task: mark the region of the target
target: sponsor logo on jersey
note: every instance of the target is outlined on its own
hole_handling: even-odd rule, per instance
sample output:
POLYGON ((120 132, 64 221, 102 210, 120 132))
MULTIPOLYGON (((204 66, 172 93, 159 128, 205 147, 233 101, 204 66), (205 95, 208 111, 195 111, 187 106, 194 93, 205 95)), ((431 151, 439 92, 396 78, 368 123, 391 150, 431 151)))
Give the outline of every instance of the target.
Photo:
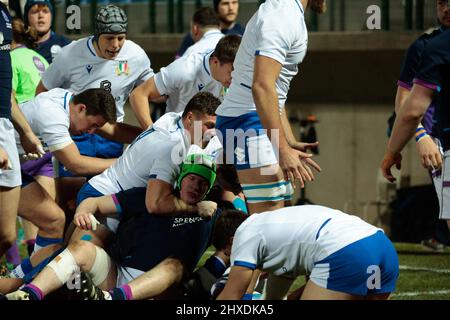
POLYGON ((90 65, 86 65, 86 69, 89 74, 90 74, 91 70, 92 70, 93 66, 89 64, 90 65))
POLYGON ((124 75, 129 75, 130 71, 129 66, 127 61, 119 61, 119 65, 116 68, 116 75, 121 76, 119 75, 126 74, 124 75))
POLYGON ((178 227, 187 224, 192 224, 197 223, 203 221, 203 218, 199 217, 182 217, 178 218, 179 217, 175 218, 174 219, 172 227, 178 227))
POLYGON ((34 56, 33 55, 33 59, 32 59, 35 66, 40 73, 43 73, 45 70, 45 66, 43 62, 38 58, 40 57, 34 56))
POLYGON ((204 84, 198 84, 198 90, 200 91, 205 87, 204 84))

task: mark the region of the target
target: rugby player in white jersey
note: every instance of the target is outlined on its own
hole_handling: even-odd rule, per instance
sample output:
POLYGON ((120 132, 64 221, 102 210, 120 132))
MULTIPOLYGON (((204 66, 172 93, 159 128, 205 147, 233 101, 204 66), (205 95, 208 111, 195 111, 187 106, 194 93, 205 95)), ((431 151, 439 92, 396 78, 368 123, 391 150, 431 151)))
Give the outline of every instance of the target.
POLYGON ((130 102, 135 110, 149 110, 149 100, 160 98, 163 94, 166 98, 167 108, 167 112, 182 112, 190 99, 198 92, 207 92, 211 93, 216 97, 222 97, 224 88, 230 85, 234 59, 240 43, 241 37, 237 35, 230 35, 222 38, 217 44, 213 52, 205 53, 194 53, 188 56, 180 58, 173 62, 168 66, 161 69, 157 74, 135 89, 130 96, 130 102))
POLYGON ((262 297, 269 300, 284 298, 295 279, 300 275, 310 275, 300 299, 319 299, 345 300, 368 299, 387 299, 394 290, 399 273, 398 257, 394 247, 382 230, 371 225, 357 217, 326 207, 314 205, 303 205, 283 208, 250 216, 229 240, 228 251, 231 255, 231 269, 228 280, 218 299, 242 300, 256 268, 268 272, 269 276, 262 297))
POLYGON ((205 53, 203 52, 214 50, 218 42, 224 35, 220 29, 220 23, 219 18, 212 8, 208 7, 202 7, 195 12, 192 19, 191 28, 191 35, 195 43, 186 49, 182 56, 187 56, 193 53, 205 53))
POLYGON ((282 207, 285 200, 290 198, 292 191, 289 181, 300 180, 302 187, 305 180, 312 181, 313 175, 310 166, 320 171, 320 167, 311 159, 311 155, 300 151, 301 145, 294 141, 289 141, 284 129, 290 130, 288 122, 281 119, 291 79, 298 73, 298 64, 302 62, 307 50, 307 31, 304 14, 307 7, 319 13, 325 11, 325 0, 269 0, 262 4, 247 24, 241 44, 235 59, 231 85, 223 102, 218 109, 217 128, 223 139, 226 163, 233 163, 237 167, 239 179, 245 193, 250 212, 254 213, 282 207), (275 156, 279 152, 279 159, 275 156))
MULTIPOLYGON (((74 172, 81 175, 93 175, 103 171, 113 163, 116 159, 103 159, 81 156, 70 135, 85 132, 93 133, 107 122, 114 123, 116 116, 115 104, 114 99, 110 93, 102 89, 88 89, 76 95, 67 90, 57 88, 41 94, 21 106, 25 117, 30 124, 31 128, 42 140, 46 148, 65 166, 74 172)), ((39 183, 30 176, 22 172, 22 187, 18 211, 19 216, 23 217, 37 226, 39 230, 34 249, 35 254, 39 254, 35 261, 40 262, 40 256, 45 257, 60 248, 62 243, 65 223, 65 213, 39 183)), ((35 266, 26 258, 11 274, 14 278, 21 278, 35 266)), ((19 146, 19 153, 23 153, 23 149, 19 146)))

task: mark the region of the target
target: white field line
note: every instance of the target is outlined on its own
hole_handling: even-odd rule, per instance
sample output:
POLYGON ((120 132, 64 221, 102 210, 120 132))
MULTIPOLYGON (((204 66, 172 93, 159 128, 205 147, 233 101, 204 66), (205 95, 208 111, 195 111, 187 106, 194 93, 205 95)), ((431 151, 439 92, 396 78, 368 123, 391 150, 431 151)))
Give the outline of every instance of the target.
POLYGON ((411 292, 407 292, 395 293, 391 294, 391 297, 398 297, 407 296, 407 297, 423 295, 443 295, 450 294, 450 290, 438 290, 434 291, 423 291, 421 292, 417 291, 411 292))
POLYGON ((411 271, 424 271, 437 273, 450 274, 450 269, 442 269, 423 267, 416 267, 404 265, 400 265, 399 268, 400 270, 411 271))

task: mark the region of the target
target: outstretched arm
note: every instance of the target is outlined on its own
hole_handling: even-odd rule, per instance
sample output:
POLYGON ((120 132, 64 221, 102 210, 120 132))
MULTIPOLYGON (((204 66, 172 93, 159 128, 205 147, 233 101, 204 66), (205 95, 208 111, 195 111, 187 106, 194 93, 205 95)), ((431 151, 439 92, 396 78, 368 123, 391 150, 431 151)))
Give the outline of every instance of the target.
POLYGON ((157 99, 161 97, 161 95, 158 91, 155 84, 154 77, 152 77, 134 89, 131 94, 129 98, 130 103, 132 108, 139 123, 142 129, 146 130, 150 126, 154 123, 151 118, 150 111, 149 100, 153 100, 157 99))
POLYGON ((93 215, 102 216, 117 217, 120 212, 119 206, 116 206, 117 200, 115 199, 115 195, 107 195, 99 197, 87 198, 80 203, 76 210, 73 221, 76 226, 82 229, 87 230, 95 230, 98 222, 91 217, 93 215))
POLYGON ((240 300, 244 295, 252 279, 253 274, 254 270, 247 268, 239 266, 232 266, 230 273, 229 278, 222 292, 218 296, 217 300, 240 300))

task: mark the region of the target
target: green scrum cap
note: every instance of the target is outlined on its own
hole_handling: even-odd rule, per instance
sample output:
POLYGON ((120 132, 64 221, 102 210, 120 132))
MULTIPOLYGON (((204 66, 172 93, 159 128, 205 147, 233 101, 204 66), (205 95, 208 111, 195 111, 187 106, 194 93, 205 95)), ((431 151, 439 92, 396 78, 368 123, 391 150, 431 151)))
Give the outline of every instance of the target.
POLYGON ((191 154, 187 156, 182 165, 180 174, 177 183, 179 188, 181 188, 181 184, 183 179, 189 174, 194 174, 199 176, 203 178, 208 182, 209 186, 208 190, 205 195, 206 196, 208 194, 212 187, 216 178, 216 165, 211 157, 207 155, 201 154, 191 154))

